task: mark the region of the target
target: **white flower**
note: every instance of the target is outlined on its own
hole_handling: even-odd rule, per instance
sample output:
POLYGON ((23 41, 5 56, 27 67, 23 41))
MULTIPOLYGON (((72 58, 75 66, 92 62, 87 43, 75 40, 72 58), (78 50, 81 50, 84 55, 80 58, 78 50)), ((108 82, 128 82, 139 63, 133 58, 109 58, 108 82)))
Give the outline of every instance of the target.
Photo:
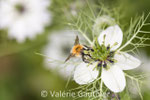
MULTIPOLYGON (((123 36, 123 35, 122 31, 118 25, 113 25, 115 26, 111 26, 101 32, 99 37, 98 38, 98 42, 102 47, 103 43, 105 47, 110 47, 110 53, 112 53, 114 54, 113 58, 108 58, 100 63, 102 68, 101 77, 101 78, 104 83, 111 91, 115 92, 119 92, 123 91, 126 85, 125 74, 124 76, 123 70, 128 70, 133 69, 137 67, 141 64, 140 60, 139 60, 131 55, 127 53, 119 51, 116 50, 120 47, 120 46, 122 42, 123 36), (113 59, 114 61, 111 60, 113 59), (107 64, 107 69, 106 67, 107 64)), ((97 66, 95 65, 91 65, 89 66, 85 63, 83 63, 79 65, 75 70, 74 76, 74 80, 78 83, 82 85, 83 84, 87 84, 95 80, 98 76, 99 71, 95 69, 96 70, 92 69, 97 66)))
MULTIPOLYGON (((44 55, 48 56, 46 58, 45 56, 45 61, 44 61, 47 68, 54 71, 55 69, 62 77, 67 78, 72 75, 74 71, 75 65, 71 64, 64 64, 64 62, 68 56, 70 52, 71 48, 73 45, 74 44, 74 40, 76 36, 74 32, 70 31, 62 30, 64 31, 55 32, 50 34, 49 39, 49 41, 44 50, 44 55), (53 62, 49 62, 55 60, 62 61, 62 63, 60 62, 55 61, 53 62)), ((74 62, 75 62, 79 59, 71 59, 73 63, 74 62)))
POLYGON ((51 17, 50 13, 47 8, 48 7, 50 3, 49 0, 1 0, 0 3, 0 29, 8 29, 8 34, 9 38, 16 38, 18 42, 24 42, 26 38, 30 38, 31 39, 35 37, 35 35, 42 33, 44 30, 44 26, 49 24, 51 21, 51 17))

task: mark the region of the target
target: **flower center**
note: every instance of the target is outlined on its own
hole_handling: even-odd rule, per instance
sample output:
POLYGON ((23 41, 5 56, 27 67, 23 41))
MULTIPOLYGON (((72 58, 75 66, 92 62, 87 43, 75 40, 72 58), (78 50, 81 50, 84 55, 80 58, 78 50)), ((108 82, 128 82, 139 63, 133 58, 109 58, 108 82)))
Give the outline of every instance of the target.
POLYGON ((105 44, 99 45, 99 43, 97 41, 97 39, 93 48, 95 50, 91 53, 93 60, 94 58, 94 61, 98 62, 97 68, 98 67, 103 67, 107 69, 109 68, 109 65, 114 63, 115 61, 114 57, 115 51, 111 51, 110 49, 112 48, 108 45, 107 47, 105 46, 103 45, 105 44))
POLYGON ((22 14, 23 13, 24 13, 26 9, 25 9, 24 5, 20 4, 16 4, 15 7, 18 13, 22 14))

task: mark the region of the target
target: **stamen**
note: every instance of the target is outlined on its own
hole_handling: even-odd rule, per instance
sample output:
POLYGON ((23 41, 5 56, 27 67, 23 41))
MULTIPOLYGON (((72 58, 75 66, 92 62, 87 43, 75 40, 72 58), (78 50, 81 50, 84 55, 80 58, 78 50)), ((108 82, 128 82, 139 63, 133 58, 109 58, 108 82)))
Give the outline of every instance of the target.
POLYGON ((101 60, 98 64, 98 67, 101 67, 102 66, 102 62, 101 60))
POLYGON ((109 57, 113 57, 114 55, 114 51, 111 51, 108 56, 109 57))
POLYGON ((107 48, 107 50, 110 50, 110 45, 108 45, 107 48))
POLYGON ((107 66, 106 62, 104 61, 103 67, 106 68, 107 66))
POLYGON ((112 48, 117 45, 119 44, 116 42, 110 47, 112 48))
POLYGON ((105 45, 105 43, 106 33, 103 37, 103 45, 105 45))
POLYGON ((114 63, 114 61, 112 60, 107 60, 111 63, 114 63))

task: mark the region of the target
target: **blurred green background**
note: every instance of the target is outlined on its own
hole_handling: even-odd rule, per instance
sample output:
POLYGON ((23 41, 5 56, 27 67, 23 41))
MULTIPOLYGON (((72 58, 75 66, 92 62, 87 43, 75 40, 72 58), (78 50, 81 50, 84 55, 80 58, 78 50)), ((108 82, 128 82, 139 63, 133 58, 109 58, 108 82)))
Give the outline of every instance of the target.
MULTIPOLYGON (((67 23, 70 22, 73 16, 71 14, 71 5, 75 4, 76 8, 75 8, 78 13, 81 9, 86 9, 87 5, 87 1, 85 0, 81 0, 83 4, 79 5, 80 4, 79 0, 51 0, 51 5, 49 8, 53 16, 52 20, 52 24, 50 25, 45 28, 45 32, 43 32, 43 34, 37 36, 34 40, 30 40, 28 39, 23 43, 19 43, 14 39, 9 39, 7 36, 7 31, 5 30, 0 30, 0 100, 72 100, 72 98, 53 98, 49 96, 44 98, 45 97, 41 97, 41 91, 44 90, 48 90, 46 91, 53 90, 57 91, 62 90, 66 90, 65 86, 67 82, 67 80, 65 80, 60 76, 56 73, 45 68, 43 63, 44 61, 44 57, 39 55, 35 54, 35 52, 42 53, 42 51, 45 46, 48 42, 48 35, 52 33, 54 31, 61 30, 67 27, 67 23)), ((125 0, 127 1, 119 0, 88 0, 88 1, 92 5, 90 6, 95 5, 100 7, 102 2, 105 6, 112 8, 116 8, 120 6, 125 6, 121 8, 128 8, 126 9, 120 9, 116 11, 120 11, 120 17, 122 13, 126 13, 126 18, 125 16, 124 20, 120 20, 121 23, 128 22, 131 17, 137 14, 142 14, 143 12, 147 15, 150 11, 150 1, 148 0, 125 0)), ((145 91, 143 93, 144 100, 150 100, 150 89, 145 91)), ((146 54, 146 55, 150 57, 150 48, 148 47, 147 47, 142 49, 146 54)), ((77 87, 78 85, 73 81, 72 80, 67 89, 77 87)), ((133 100, 140 100, 139 96, 133 98, 133 100)), ((145 29, 150 29, 150 26, 145 29)), ((98 13, 99 9, 97 9, 98 13)), ((85 98, 81 98, 82 100, 85 98)))

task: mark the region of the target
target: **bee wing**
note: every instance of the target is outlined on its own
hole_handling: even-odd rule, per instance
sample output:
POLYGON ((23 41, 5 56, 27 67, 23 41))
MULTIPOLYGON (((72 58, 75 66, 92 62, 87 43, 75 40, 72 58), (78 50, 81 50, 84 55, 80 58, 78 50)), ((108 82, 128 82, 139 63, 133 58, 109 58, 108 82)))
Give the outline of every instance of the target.
POLYGON ((75 41, 74 45, 80 44, 79 41, 79 37, 77 35, 75 41))
POLYGON ((71 53, 67 58, 65 61, 66 62, 72 57, 73 57, 75 56, 71 53))

